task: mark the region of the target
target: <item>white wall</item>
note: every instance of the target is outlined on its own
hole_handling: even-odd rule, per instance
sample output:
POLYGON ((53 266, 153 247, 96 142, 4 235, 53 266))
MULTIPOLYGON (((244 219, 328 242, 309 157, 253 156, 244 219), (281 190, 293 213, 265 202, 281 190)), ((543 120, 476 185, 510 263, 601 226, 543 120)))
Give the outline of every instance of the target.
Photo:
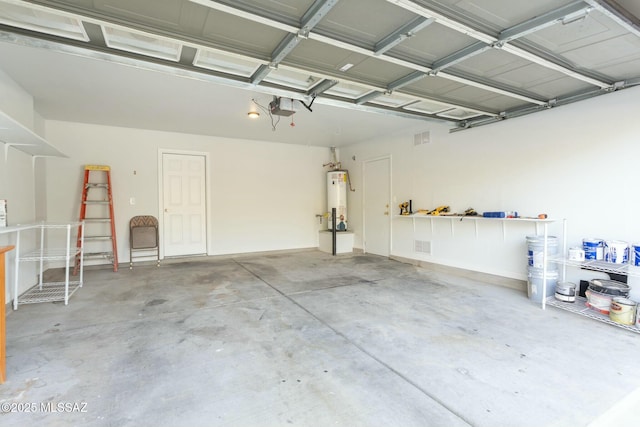
POLYGON ((0 68, 0 110, 25 126, 33 130, 34 126, 34 102, 32 96, 25 91, 5 73, 0 68))
POLYGON ((209 193, 211 208, 209 215, 208 251, 210 255, 316 247, 320 225, 314 215, 324 213, 324 196, 325 186, 323 165, 331 156, 327 148, 250 141, 55 121, 47 121, 46 126, 47 139, 71 158, 48 158, 46 174, 49 184, 47 194, 47 218, 51 221, 63 221, 78 218, 84 164, 105 164, 111 166, 111 172, 120 263, 128 261, 128 222, 132 216, 148 214, 159 218, 158 171, 158 150, 187 150, 209 154, 211 178, 209 193), (136 199, 135 205, 128 204, 131 197, 136 199))
MULTIPOLYGON (((32 157, 12 147, 6 148, 4 144, 0 142, 0 195, 0 199, 8 199, 8 225, 15 225, 21 223, 31 223, 38 219, 36 211, 36 174, 33 167, 32 157)), ((42 129, 35 125, 38 118, 33 109, 33 98, 0 69, 0 110, 25 126, 35 131, 42 129)), ((14 281, 14 270, 15 250, 6 254, 6 286, 5 293, 7 303, 12 299, 11 291, 14 281)), ((19 292, 24 291, 35 283, 35 266, 28 263, 22 266, 19 273, 21 278, 19 292)), ((26 234, 21 242, 23 250, 31 250, 36 244, 35 235, 26 234)), ((0 246, 15 245, 17 237, 13 234, 0 234, 0 246)), ((37 159, 35 164, 39 166, 44 164, 43 159, 37 159)))
MULTIPOLYGON (((426 123, 391 137, 384 137, 340 149, 342 164, 351 170, 354 184, 358 190, 362 188, 362 164, 364 160, 387 154, 392 156, 392 188, 394 209, 402 201, 412 199, 414 209, 449 205, 455 213, 472 207, 479 211, 515 210, 526 217, 544 213, 556 219, 568 218, 568 245, 580 245, 584 236, 640 242, 640 201, 635 197, 640 151, 638 121, 640 114, 640 88, 634 88, 492 125, 449 134, 449 127, 426 123), (431 143, 414 147, 413 134, 431 130, 431 143)), ((507 223, 503 232, 502 223, 483 222, 478 225, 478 237, 472 223, 462 222, 435 221, 433 231, 429 220, 417 220, 415 234, 409 218, 392 219, 392 254, 520 279, 526 279, 526 246, 524 236, 536 232, 534 225, 507 223), (433 241, 432 256, 414 253, 412 245, 414 238, 433 241)), ((351 227, 356 233, 356 246, 362 247, 362 191, 356 191, 349 198, 351 227)), ((559 223, 550 228, 554 235, 562 232, 559 223)))
MULTIPOLYGON (((4 158, 4 145, 0 143, 0 147, 3 151, 0 160, 0 199, 7 199, 7 220, 9 226, 34 222, 36 218, 35 211, 35 181, 31 157, 10 146, 7 155, 7 159, 4 158)), ((13 299, 12 295, 15 276, 14 272, 15 250, 5 254, 6 268, 6 282, 5 297, 7 303, 13 299)), ((36 267, 34 263, 23 263, 20 269, 19 293, 21 293, 36 283, 36 267)), ((36 244, 36 234, 25 232, 21 239, 21 252, 32 250, 36 244)), ((0 234, 0 246, 16 245, 16 233, 0 234)))

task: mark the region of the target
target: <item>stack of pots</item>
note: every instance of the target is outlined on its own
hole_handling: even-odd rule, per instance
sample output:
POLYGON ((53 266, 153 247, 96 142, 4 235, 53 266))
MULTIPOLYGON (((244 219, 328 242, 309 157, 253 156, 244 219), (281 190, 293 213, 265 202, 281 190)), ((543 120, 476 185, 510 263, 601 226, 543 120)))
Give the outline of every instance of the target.
POLYGON ((558 281, 558 276, 557 263, 549 262, 549 258, 555 257, 558 252, 558 238, 555 236, 547 236, 547 258, 544 257, 545 240, 543 235, 526 236, 528 256, 528 280, 527 293, 530 300, 537 302, 541 302, 543 298, 554 295, 556 286, 558 281), (546 279, 546 292, 544 292, 544 283, 546 279), (545 273, 545 261, 546 263, 546 276, 545 273))
POLYGON ((630 291, 630 287, 626 284, 615 280, 599 279, 594 279, 588 282, 590 283, 586 292, 587 300, 587 306, 602 314, 608 315, 612 321, 625 325, 632 325, 637 322, 636 315, 636 303, 628 298, 630 291))
POLYGON ((618 281, 606 279, 594 279, 589 281, 589 286, 585 293, 587 298, 587 305, 591 308, 605 315, 609 315, 610 311, 610 308, 613 298, 618 297, 626 298, 629 296, 630 288, 627 284, 618 281))

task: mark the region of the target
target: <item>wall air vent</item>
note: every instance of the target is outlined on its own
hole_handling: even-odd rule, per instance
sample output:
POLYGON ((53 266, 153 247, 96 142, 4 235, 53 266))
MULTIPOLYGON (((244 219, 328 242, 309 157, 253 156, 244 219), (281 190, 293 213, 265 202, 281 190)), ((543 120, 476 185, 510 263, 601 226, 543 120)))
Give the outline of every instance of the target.
POLYGON ((414 240, 414 251, 417 253, 431 254, 431 241, 428 241, 414 240))
POLYGON ((423 144, 427 144, 431 142, 430 137, 430 131, 424 131, 426 132, 419 133, 414 135, 414 146, 422 145, 423 144))

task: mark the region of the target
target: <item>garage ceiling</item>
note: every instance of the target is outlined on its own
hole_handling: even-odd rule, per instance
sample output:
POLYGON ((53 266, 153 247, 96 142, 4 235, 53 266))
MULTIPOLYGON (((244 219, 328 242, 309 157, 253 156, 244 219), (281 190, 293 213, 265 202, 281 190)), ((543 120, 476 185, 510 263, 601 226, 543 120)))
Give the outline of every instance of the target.
POLYGON ((636 0, 509 0, 201 0, 0 0, 0 36, 2 41, 128 64, 133 61, 211 83, 252 90, 268 96, 261 106, 268 115, 271 97, 291 98, 299 110, 313 110, 316 103, 396 116, 448 122, 454 131, 492 123, 640 85, 640 3, 636 0))

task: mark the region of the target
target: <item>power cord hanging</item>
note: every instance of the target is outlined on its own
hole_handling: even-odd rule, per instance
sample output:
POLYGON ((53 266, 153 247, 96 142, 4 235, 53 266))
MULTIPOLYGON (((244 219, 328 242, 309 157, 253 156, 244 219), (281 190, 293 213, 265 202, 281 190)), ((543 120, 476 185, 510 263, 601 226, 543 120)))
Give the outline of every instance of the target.
POLYGON ((263 106, 254 98, 252 98, 252 101, 264 112, 269 115, 271 123, 272 129, 272 131, 275 131, 278 124, 279 124, 280 120, 280 116, 278 116, 278 118, 274 123, 274 119, 273 115, 269 109, 263 106))

